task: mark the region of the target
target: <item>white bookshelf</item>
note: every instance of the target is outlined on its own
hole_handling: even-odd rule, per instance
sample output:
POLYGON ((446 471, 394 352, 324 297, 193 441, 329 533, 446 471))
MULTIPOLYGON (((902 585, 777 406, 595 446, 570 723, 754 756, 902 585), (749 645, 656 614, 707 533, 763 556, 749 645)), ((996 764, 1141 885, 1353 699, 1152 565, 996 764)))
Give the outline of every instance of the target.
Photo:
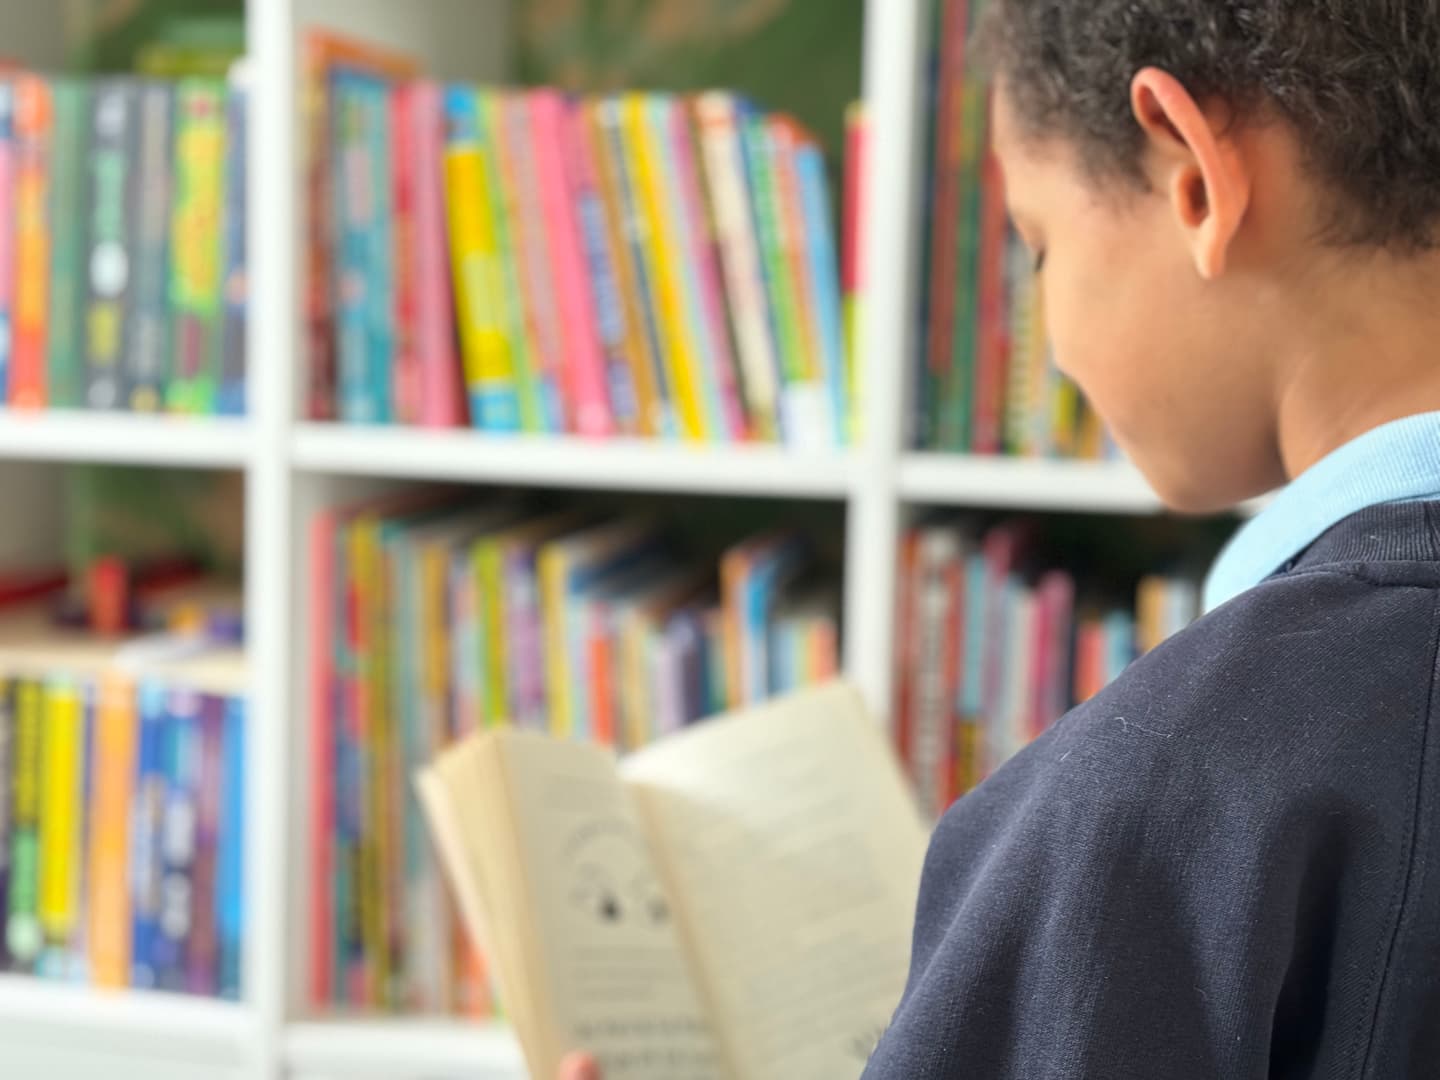
MULTIPOLYGON (((381 487, 416 481, 798 500, 844 505, 846 517, 845 608, 847 670, 882 714, 890 702, 895 563, 900 533, 913 509, 936 506, 1133 513, 1156 513, 1160 503, 1128 466, 995 460, 907 453, 902 446, 916 294, 924 24, 921 0, 868 0, 863 80, 872 119, 867 316, 863 346, 863 445, 836 453, 796 455, 769 448, 487 437, 479 434, 318 425, 301 421, 298 402, 305 380, 302 320, 304 214, 297 62, 305 26, 318 23, 417 52, 438 76, 497 80, 505 75, 506 0, 247 0, 247 33, 252 64, 250 417, 190 420, 95 414, 0 414, 0 490, 25 512, 0 517, 0 556, 55 543, 57 525, 44 506, 57 464, 87 462, 243 470, 246 480, 247 613, 253 677, 247 764, 245 999, 233 1005, 137 992, 115 994, 0 977, 0 1075, 271 1078, 520 1078, 524 1074, 515 1042, 503 1027, 448 1021, 316 1018, 303 1008, 308 826, 304 529, 314 508, 381 487)), ((0 0, 0 36, 21 59, 40 66, 57 60, 62 23, 96 10, 102 0, 72 0, 56 5, 0 0)))

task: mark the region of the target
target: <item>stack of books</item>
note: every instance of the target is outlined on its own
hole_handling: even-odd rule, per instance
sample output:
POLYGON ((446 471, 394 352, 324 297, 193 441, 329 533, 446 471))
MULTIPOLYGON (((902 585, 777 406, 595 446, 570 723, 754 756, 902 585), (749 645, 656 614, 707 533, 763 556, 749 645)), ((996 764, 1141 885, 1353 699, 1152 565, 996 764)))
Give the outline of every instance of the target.
POLYGON ((1001 172, 990 148, 988 78, 973 54, 972 37, 986 6, 985 0, 934 0, 934 53, 932 57, 929 194, 914 387, 911 439, 918 449, 965 453, 1090 458, 1117 458, 1118 452, 1074 385, 1053 365, 1044 326, 1042 293, 1032 257, 1008 223, 1001 172))
POLYGON ((479 729, 507 724, 630 751, 712 714, 834 677, 840 663, 835 595, 815 584, 808 544, 785 532, 753 538, 722 553, 718 568, 680 555, 652 521, 593 517, 577 511, 537 512, 510 501, 467 507, 444 495, 400 495, 321 514, 312 522, 312 815, 311 1004, 489 1013, 487 980, 462 940, 428 847, 409 776, 455 740, 479 729))
MULTIPOLYGON (((850 438, 854 357, 847 351, 834 200, 821 145, 796 122, 719 91, 693 97, 635 93, 579 98, 554 90, 506 91, 409 79, 408 60, 323 35, 311 41, 308 126, 311 142, 310 416, 352 422, 476 427, 487 432, 643 436, 705 442, 771 441, 804 448, 834 448, 850 438)), ((858 200, 844 202, 858 219, 858 200)))
POLYGON ((198 78, 163 80, 128 76, 85 80, 19 72, 0 75, 0 403, 23 409, 80 408, 208 415, 245 412, 245 237, 246 100, 243 64, 228 79, 198 78))
POLYGON ((245 715, 244 660, 237 650, 206 650, 192 638, 118 642, 53 627, 46 608, 8 614, 0 626, 0 927, 0 969, 107 988, 144 988, 236 999, 240 996, 243 894, 245 715))
POLYGON ((898 750, 915 783, 923 810, 937 816, 1073 707, 1093 697, 1137 658, 1189 624, 1199 613, 1199 587, 1195 577, 1154 575, 1141 579, 1133 604, 1117 602, 1114 589, 1079 587, 1074 573, 1048 566, 1033 554, 1037 532, 1033 521, 1016 520, 983 529, 957 524, 928 525, 909 532, 902 545, 895 715, 898 750))

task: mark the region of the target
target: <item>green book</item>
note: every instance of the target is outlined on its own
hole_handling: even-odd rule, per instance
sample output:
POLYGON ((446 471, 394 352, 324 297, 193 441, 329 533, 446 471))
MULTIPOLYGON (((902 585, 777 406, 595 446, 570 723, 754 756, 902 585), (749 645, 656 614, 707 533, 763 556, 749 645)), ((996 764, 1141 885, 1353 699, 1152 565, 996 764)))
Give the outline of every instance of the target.
POLYGON ((172 327, 169 353, 171 364, 165 402, 168 411, 190 414, 213 415, 223 344, 223 219, 226 140, 226 87, 221 81, 194 79, 181 82, 176 103, 174 146, 174 202, 170 233, 170 292, 172 327))
POLYGON ((38 913, 39 867, 39 818, 41 773, 42 687, 38 681, 26 679, 15 682, 10 827, 10 870, 7 917, 5 931, 12 971, 28 972, 33 970, 43 943, 38 913))
POLYGON ((54 121, 51 154, 51 270, 47 360, 48 404, 54 408, 76 408, 82 404, 84 373, 84 310, 87 300, 87 275, 83 272, 87 239, 84 213, 90 108, 88 83, 79 80, 64 78, 51 81, 54 121))

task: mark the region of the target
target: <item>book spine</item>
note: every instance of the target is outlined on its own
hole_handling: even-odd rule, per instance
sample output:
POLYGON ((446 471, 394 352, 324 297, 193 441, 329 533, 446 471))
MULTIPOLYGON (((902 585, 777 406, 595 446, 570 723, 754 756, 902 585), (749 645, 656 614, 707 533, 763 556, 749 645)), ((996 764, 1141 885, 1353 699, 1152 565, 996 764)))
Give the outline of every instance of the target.
POLYGON ((673 399, 679 436, 692 441, 704 441, 708 435, 697 365, 688 345, 676 265, 672 251, 661 164, 661 149, 653 144, 646 113, 647 101, 643 94, 626 94, 619 104, 625 158, 633 171, 632 196, 641 244, 647 280, 652 290, 660 350, 667 386, 673 399))
POLYGON ((0 971, 10 971, 10 952, 6 931, 8 919, 12 858, 11 849, 15 768, 16 682, 0 673, 0 971))
POLYGON ((96 84, 92 101, 92 136, 89 167, 89 289, 86 319, 86 404, 95 409, 117 409, 127 401, 122 380, 121 361, 133 299, 134 236, 133 229, 136 188, 133 169, 138 87, 132 79, 107 79, 96 84))
POLYGON ((710 187, 716 235, 736 332, 736 345, 744 375, 743 383, 753 434, 761 440, 776 441, 779 437, 779 369, 762 267, 735 99, 724 93, 712 92, 701 95, 694 104, 710 187))
POLYGON ((1004 332, 1006 223, 1003 196, 1003 181, 997 160, 987 149, 981 169, 982 198, 980 222, 979 337, 979 366, 976 383, 973 443, 976 452, 984 454, 1000 453, 1002 449, 1002 427, 1008 360, 1008 343, 1004 332))
POLYGON ((12 972, 33 972, 40 955, 43 939, 39 915, 40 869, 40 828, 44 710, 42 685, 33 679, 21 679, 14 684, 14 732, 10 854, 9 897, 6 932, 12 972))
POLYGON ((415 206, 417 162, 409 151, 414 142, 413 113, 416 86, 403 83, 392 88, 389 96, 390 124, 393 140, 387 161, 391 171, 391 188, 393 193, 394 325, 395 329, 394 364, 389 374, 395 421, 411 426, 419 422, 421 393, 417 336, 418 297, 415 206))
MULTIPOLYGON (((50 85, 42 78, 27 74, 14 82, 15 171, 14 176, 14 268, 13 349, 10 368, 9 402, 18 408, 40 408, 47 403, 46 358, 50 256, 50 158, 54 119, 50 85)), ((0 402, 4 401, 4 381, 0 377, 0 402)))
POLYGON ((564 376, 566 361, 559 302, 555 292, 556 273, 551 264, 547 230, 555 226, 545 218, 536 154, 536 126, 532 121, 532 95, 512 94, 504 102, 505 149, 515 203, 514 222, 521 278, 519 289, 535 364, 540 430, 559 433, 567 428, 564 376))
POLYGON ((226 705, 224 698, 206 694, 201 700, 198 721, 198 776, 192 887, 190 893, 190 938, 186 967, 186 989, 193 994, 213 996, 219 992, 219 974, 217 910, 217 879, 219 848, 220 807, 223 794, 223 733, 226 705))
POLYGON ((0 76, 0 398, 10 400, 13 396, 13 326, 17 237, 15 213, 17 168, 15 127, 16 115, 16 84, 11 76, 0 76))
POLYGON ((422 80, 411 87, 411 142, 407 150, 415 165, 414 235, 416 326, 415 331, 421 383, 420 421, 423 426, 441 428, 457 427, 465 423, 460 361, 456 348, 454 302, 448 267, 444 197, 443 103, 439 86, 422 80))
POLYGON ((531 106, 536 163, 549 237, 551 260, 563 323, 566 364, 566 389, 573 409, 572 428, 583 436, 604 437, 614 433, 615 423, 606 386, 606 371, 592 298, 590 292, 581 230, 565 172, 566 144, 565 134, 566 112, 571 106, 558 91, 540 91, 533 94, 531 106))
POLYGON ((88 205, 86 180, 90 118, 89 88, 87 82, 61 78, 51 82, 54 116, 50 194, 51 254, 47 356, 47 405, 56 408, 73 408, 82 404, 83 314, 88 276, 82 269, 87 236, 84 215, 79 209, 88 205))
MULTIPOLYGON (((862 411, 860 407, 863 369, 861 351, 864 344, 864 322, 866 243, 868 215, 869 144, 867 112, 862 102, 851 105, 846 114, 846 140, 841 275, 843 314, 845 330, 845 381, 848 416, 845 433, 851 445, 859 445, 862 437, 862 411)), ((906 445, 929 445, 928 441, 916 440, 918 430, 907 435, 906 445)))
POLYGON ((91 976, 96 986, 115 989, 129 985, 131 970, 131 944, 130 837, 138 762, 138 724, 136 688, 126 679, 112 674, 101 681, 95 730, 94 780, 91 793, 90 816, 88 935, 91 976))
POLYGON ((307 59, 304 82, 306 146, 305 191, 307 214, 306 260, 306 414, 310 420, 335 420, 338 411, 337 322, 334 308, 338 237, 336 228, 339 172, 335 158, 333 86, 326 66, 316 49, 307 59))
POLYGON ((215 918, 217 942, 217 995, 228 1000, 239 1000, 241 996, 242 948, 245 926, 244 907, 245 793, 246 764, 245 699, 238 697, 225 698, 221 746, 221 795, 219 807, 215 896, 215 918))
POLYGON ((483 144, 475 90, 464 86, 451 86, 445 93, 446 139, 445 178, 454 289, 472 424, 485 431, 516 432, 520 430, 519 403, 511 355, 503 324, 502 281, 491 210, 492 160, 483 144))
POLYGON ((828 186, 822 150, 816 143, 806 141, 796 147, 795 158, 806 237, 812 295, 811 313, 814 321, 822 383, 828 392, 830 420, 829 428, 837 443, 843 443, 846 428, 847 404, 839 277, 828 186))
POLYGON ((536 557, 533 549, 522 548, 508 553, 505 571, 508 651, 511 657, 510 677, 516 705, 512 715, 517 725, 526 730, 544 730, 547 724, 548 710, 546 673, 544 663, 544 639, 542 602, 536 557))
POLYGON ((471 663, 482 665, 485 669, 483 681, 485 692, 484 714, 489 717, 514 719, 506 643, 506 583, 504 579, 504 552, 499 540, 477 542, 472 553, 471 572, 474 585, 472 593, 478 609, 471 615, 483 623, 484 653, 472 656, 471 663))
POLYGON ((313 1008, 329 1005, 334 996, 334 935, 337 922, 334 893, 337 774, 340 764, 336 750, 337 694, 334 643, 340 629, 335 553, 337 521, 331 513, 316 514, 309 526, 311 588, 310 605, 311 652, 310 711, 311 733, 310 821, 311 827, 309 864, 311 875, 309 922, 309 998, 313 1008))
POLYGON ((223 317, 221 357, 216 409, 220 415, 239 416, 246 413, 246 375, 247 371, 249 288, 247 247, 248 209, 249 110, 250 90, 248 69, 241 64, 229 79, 225 139, 227 148, 223 214, 224 226, 223 317))
POLYGON ((342 74, 334 77, 332 89, 334 131, 331 159, 335 173, 333 181, 335 299, 333 306, 335 333, 336 390, 335 412, 339 419, 352 423, 369 423, 377 419, 366 381, 369 343, 368 308, 377 301, 366 292, 371 285, 368 263, 368 238, 375 213, 369 143, 367 129, 370 119, 363 93, 363 79, 342 74))
POLYGON ((387 827, 388 794, 383 753, 384 729, 380 711, 389 707, 378 696, 378 588, 380 581, 378 522, 368 515, 357 519, 350 529, 349 571, 353 577, 353 653, 355 660, 354 740, 359 759, 360 811, 358 841, 359 875, 355 885, 365 969, 364 1004, 383 1005, 390 982, 388 890, 385 877, 389 851, 387 827))
POLYGON ((136 181, 138 188, 138 214, 135 229, 134 303, 128 327, 124 366, 130 409, 139 412, 154 412, 163 408, 168 369, 168 307, 169 219, 173 202, 172 185, 174 90, 165 83, 144 83, 139 92, 136 181))
POLYGON ((171 411, 193 415, 213 415, 219 371, 223 309, 222 247, 226 148, 225 87, 220 81, 195 79, 182 82, 177 90, 174 161, 175 195, 171 225, 170 301, 172 313, 171 370, 166 392, 166 407, 171 411))
POLYGON ((542 547, 537 562, 542 616, 549 733, 556 738, 571 738, 574 733, 573 699, 569 658, 566 613, 570 579, 570 561, 565 544, 562 540, 542 547))
POLYGON ((167 695, 164 764, 166 789, 161 840, 162 879, 160 917, 152 951, 158 988, 182 993, 188 985, 189 954, 193 941, 193 931, 191 898, 194 887, 199 790, 200 697, 188 689, 170 688, 167 695))
POLYGON ((916 602, 917 591, 915 579, 920 543, 920 531, 911 528, 905 534, 901 544, 897 577, 895 662, 896 674, 893 735, 896 752, 913 783, 916 777, 914 751, 914 718, 917 678, 919 606, 916 602))
POLYGON ((484 144, 490 153, 491 184, 491 217, 494 225, 501 285, 499 300, 502 306, 503 323, 514 363, 522 431, 541 432, 549 431, 544 380, 536 323, 532 316, 525 276, 525 222, 521 209, 517 159, 522 144, 511 140, 509 115, 517 107, 523 109, 523 101, 513 94, 479 91, 479 110, 484 144))
POLYGON ((726 305, 717 264, 717 248, 711 208, 704 185, 689 108, 675 100, 664 103, 683 213, 678 217, 684 236, 685 258, 699 296, 699 335, 704 347, 709 389, 716 395, 719 418, 717 432, 733 441, 743 441, 749 436, 748 425, 739 384, 740 376, 730 338, 726 305))
POLYGON ((391 375, 396 363, 395 340, 395 202, 393 188, 393 147, 389 85, 379 80, 367 80, 361 88, 365 118, 364 130, 370 213, 364 235, 364 271, 367 279, 366 342, 362 372, 365 422, 390 423, 395 417, 391 375))
POLYGON ((791 417, 792 388, 803 384, 805 379, 804 356, 791 284, 784 260, 778 196, 775 179, 775 153, 765 120, 747 109, 742 112, 740 124, 747 171, 753 195, 753 207, 765 293, 769 297, 780 372, 780 430, 787 445, 813 445, 817 434, 803 412, 791 417))
POLYGON ((44 733, 42 737, 39 828, 39 882, 38 913, 43 943, 39 964, 41 973, 63 978, 68 965, 68 953, 77 929, 82 863, 81 853, 84 704, 80 688, 66 679, 50 681, 43 690, 44 733))
POLYGON ((371 1003, 369 961, 365 944, 362 897, 368 894, 361 851, 365 827, 366 783, 360 685, 358 574, 352 549, 352 527, 348 525, 335 534, 335 602, 339 623, 334 637, 336 681, 334 738, 336 830, 333 872, 334 920, 330 930, 334 937, 334 1000, 340 1004, 360 1006, 371 1003))
POLYGON ((622 291, 618 234, 610 227, 594 145, 588 134, 585 107, 578 105, 565 109, 561 121, 568 189, 582 238, 591 297, 606 375, 605 384, 618 432, 630 435, 645 432, 638 368, 631 354, 632 334, 627 324, 629 313, 622 291))
POLYGON ((131 953, 130 986, 147 989, 158 986, 158 976, 154 966, 155 943, 159 932, 163 870, 162 841, 167 793, 165 758, 167 739, 166 691, 163 685, 147 680, 141 684, 138 694, 139 727, 136 786, 131 819, 131 953))
POLYGON ((613 98, 583 104, 587 135, 597 167, 608 230, 617 256, 617 269, 625 315, 642 431, 652 436, 673 437, 676 427, 666 376, 649 272, 644 259, 644 224, 635 195, 630 163, 626 158, 619 102, 613 98))
POLYGON ((484 704, 480 700, 480 681, 477 673, 479 642, 476 632, 477 589, 471 557, 462 550, 453 554, 446 577, 448 617, 449 665, 452 676, 449 687, 450 699, 448 731, 445 742, 482 728, 484 721, 484 704))

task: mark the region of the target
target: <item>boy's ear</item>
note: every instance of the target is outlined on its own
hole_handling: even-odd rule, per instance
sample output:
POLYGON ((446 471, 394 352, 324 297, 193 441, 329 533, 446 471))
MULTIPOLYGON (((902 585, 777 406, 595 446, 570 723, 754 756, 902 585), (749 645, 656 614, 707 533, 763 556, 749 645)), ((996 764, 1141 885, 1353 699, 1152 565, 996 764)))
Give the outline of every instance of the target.
POLYGON ((1146 138, 1145 171, 1153 188, 1168 197, 1176 221, 1190 249, 1198 273, 1209 281, 1224 275, 1229 252, 1249 207, 1251 189, 1248 168, 1227 128, 1225 116, 1208 115, 1175 77, 1153 66, 1140 71, 1131 82, 1132 111, 1146 138))

